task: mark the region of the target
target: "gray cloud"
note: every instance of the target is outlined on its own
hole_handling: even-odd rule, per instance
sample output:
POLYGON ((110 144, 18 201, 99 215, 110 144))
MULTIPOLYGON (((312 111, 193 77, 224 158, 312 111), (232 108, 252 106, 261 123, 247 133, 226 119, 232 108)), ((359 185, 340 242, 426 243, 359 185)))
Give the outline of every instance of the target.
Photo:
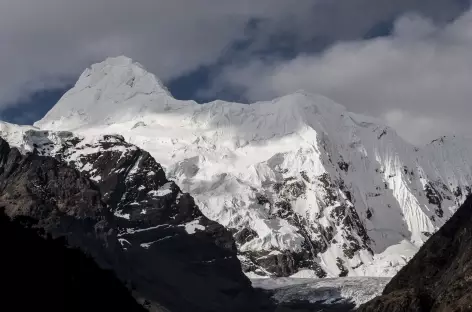
POLYGON ((378 22, 390 19, 400 12, 411 10, 423 12, 438 21, 444 21, 458 14, 464 6, 463 1, 439 0, 299 0, 295 1, 279 0, 138 0, 132 1, 126 0, 0 0, 0 108, 14 104, 19 98, 29 96, 33 91, 63 86, 73 81, 85 67, 108 56, 125 54, 139 61, 164 80, 169 80, 204 65, 214 63, 229 51, 235 41, 246 38, 252 44, 233 58, 241 60, 250 59, 254 51, 271 45, 270 41, 282 34, 294 39, 288 43, 296 50, 302 50, 316 40, 327 43, 333 41, 359 37, 367 30, 378 22), (256 31, 246 31, 249 20, 259 21, 256 31))
POLYGON ((335 44, 320 55, 301 55, 289 61, 253 61, 244 65, 237 65, 226 68, 215 81, 214 88, 230 87, 244 90, 246 97, 252 101, 267 99, 303 89, 330 97, 353 111, 381 117, 407 139, 414 143, 421 143, 444 134, 455 134, 472 135, 472 127, 469 120, 472 115, 472 27, 472 10, 447 25, 437 25, 432 20, 409 13, 396 21, 392 36, 368 40, 354 41, 335 44))
MULTIPOLYGON (((165 80, 178 76, 199 66, 214 62, 232 42, 243 37, 246 24, 251 18, 264 19, 276 19, 283 14, 289 14, 290 10, 285 11, 284 1, 274 0, 251 1, 171 0, 138 0, 134 1, 114 0, 87 0, 75 1, 53 0, 0 0, 0 103, 13 102, 30 91, 64 85, 64 77, 75 77, 92 62, 99 61, 108 56, 125 54, 143 63, 152 71, 165 80)), ((309 3, 303 0, 299 3, 309 3)))

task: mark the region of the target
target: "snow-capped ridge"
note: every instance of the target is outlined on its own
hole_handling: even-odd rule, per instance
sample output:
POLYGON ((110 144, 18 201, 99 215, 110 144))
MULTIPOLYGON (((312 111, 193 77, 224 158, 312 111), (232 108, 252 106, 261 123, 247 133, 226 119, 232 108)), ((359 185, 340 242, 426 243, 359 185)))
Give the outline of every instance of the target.
MULTIPOLYGON (((407 143, 392 129, 375 118, 349 112, 345 107, 325 97, 301 90, 269 101, 247 104, 218 101, 203 104, 175 99, 163 89, 155 77, 124 56, 95 65, 85 72, 75 87, 66 94, 36 126, 44 130, 73 131, 85 137, 107 134, 120 134, 128 142, 148 151, 164 168, 167 174, 186 192, 192 194, 205 215, 232 230, 237 241, 244 269, 263 275, 271 274, 288 276, 304 270, 311 270, 318 276, 371 275, 390 276, 406 263, 416 249, 452 215, 472 187, 472 144, 467 141, 453 139, 419 148, 407 143)), ((18 138, 18 132, 10 127, 10 137, 18 138)))
POLYGON ((139 64, 124 56, 109 58, 102 62, 93 65, 84 71, 77 82, 46 115, 43 119, 35 123, 36 127, 61 128, 67 125, 69 130, 75 129, 85 125, 122 121, 131 119, 135 116, 147 112, 150 104, 160 103, 164 100, 172 98, 170 92, 156 76, 148 72, 139 64))
MULTIPOLYGON (((84 71, 74 87, 64 95, 56 105, 39 121, 34 124, 39 128, 53 130, 73 130, 98 125, 119 123, 137 120, 150 114, 159 115, 165 119, 167 115, 177 113, 183 121, 177 126, 187 126, 192 123, 197 127, 239 128, 254 131, 263 131, 263 123, 270 124, 278 123, 283 125, 284 131, 291 133, 305 126, 309 126, 314 114, 324 119, 328 118, 325 114, 333 114, 338 115, 346 111, 344 107, 323 96, 311 94, 303 90, 268 101, 246 104, 221 101, 219 100, 204 104, 198 104, 193 101, 182 101, 176 100, 158 78, 144 69, 141 64, 133 62, 129 57, 119 56, 93 65, 84 71), (248 127, 246 118, 250 115, 259 120, 257 127, 248 127)), ((258 139, 265 139, 272 134, 267 133, 258 139)), ((284 134, 279 128, 276 134, 284 134)), ((266 131, 273 132, 273 128, 266 131)))

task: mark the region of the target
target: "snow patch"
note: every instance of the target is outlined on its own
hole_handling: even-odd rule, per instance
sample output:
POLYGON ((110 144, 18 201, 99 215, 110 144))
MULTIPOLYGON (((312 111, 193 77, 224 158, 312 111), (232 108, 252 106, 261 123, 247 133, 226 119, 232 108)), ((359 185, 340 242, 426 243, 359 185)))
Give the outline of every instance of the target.
POLYGON ((128 213, 124 213, 123 215, 122 211, 115 211, 114 215, 117 217, 122 218, 129 220, 130 220, 130 214, 128 213))
POLYGON ((162 186, 157 190, 153 190, 148 192, 149 195, 155 197, 160 197, 168 195, 172 193, 172 188, 170 187, 174 184, 172 182, 168 182, 162 186))
POLYGON ((197 219, 197 220, 192 221, 183 225, 185 227, 185 231, 189 234, 195 234, 197 230, 204 231, 205 229, 206 228, 198 223, 201 221, 197 219))

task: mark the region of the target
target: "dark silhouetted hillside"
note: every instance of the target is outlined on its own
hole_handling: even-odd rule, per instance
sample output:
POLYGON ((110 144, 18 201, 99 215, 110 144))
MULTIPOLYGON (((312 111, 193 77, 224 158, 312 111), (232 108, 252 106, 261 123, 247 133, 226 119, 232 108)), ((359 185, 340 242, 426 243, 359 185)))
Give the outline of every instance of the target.
POLYGON ((450 220, 436 233, 427 241, 416 255, 391 281, 386 287, 382 296, 376 298, 360 307, 359 311, 366 312, 427 312, 431 311, 452 312, 472 311, 472 197, 469 197, 450 220))
POLYGON ((1 311, 129 311, 146 311, 134 299, 125 287, 111 272, 100 269, 97 264, 80 250, 68 248, 64 239, 53 239, 44 235, 38 230, 27 227, 35 222, 25 216, 11 221, 1 210, 0 214, 1 278, 1 311))

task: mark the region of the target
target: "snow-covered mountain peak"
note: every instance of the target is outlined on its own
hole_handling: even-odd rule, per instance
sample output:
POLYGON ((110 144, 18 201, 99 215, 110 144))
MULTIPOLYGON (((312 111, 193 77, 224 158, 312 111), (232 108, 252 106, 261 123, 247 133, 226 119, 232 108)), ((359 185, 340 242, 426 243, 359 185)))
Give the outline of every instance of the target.
POLYGON ((134 124, 141 122, 147 124, 152 123, 173 128, 191 128, 228 132, 236 132, 238 137, 245 136, 241 139, 262 140, 284 136, 312 129, 318 132, 329 133, 331 128, 341 125, 356 123, 362 125, 369 124, 364 121, 357 121, 360 117, 347 112, 345 107, 327 98, 301 90, 273 100, 250 104, 216 101, 201 105, 191 101, 181 101, 174 98, 158 78, 148 72, 139 64, 124 56, 107 59, 86 69, 72 89, 66 93, 56 105, 48 112, 46 116, 35 124, 38 128, 53 130, 72 130, 130 122, 134 124))
MULTIPOLYGON (((221 101, 199 104, 193 101, 181 101, 172 97, 155 77, 127 58, 119 57, 94 65, 84 73, 79 81, 36 126, 44 130, 73 131, 84 137, 119 133, 128 142, 148 151, 164 168, 166 172, 183 190, 192 194, 205 215, 234 231, 245 270, 262 274, 289 275, 311 269, 318 277, 345 275, 391 275, 402 266, 420 245, 451 216, 457 207, 472 190, 472 144, 468 141, 443 139, 421 148, 414 147, 397 135, 395 131, 374 118, 349 112, 346 108, 322 96, 300 91, 268 101, 246 104, 221 101)), ((16 142, 30 142, 31 133, 5 124, 5 136, 16 142)))
POLYGON ((148 89, 149 92, 156 91, 168 91, 163 84, 154 74, 150 73, 140 64, 125 56, 120 56, 116 57, 111 57, 100 63, 93 64, 91 67, 86 69, 79 78, 76 86, 93 87, 99 85, 103 79, 112 87, 118 88, 125 84, 130 87, 148 89))
POLYGON ((37 122, 36 126, 54 129, 63 128, 74 129, 86 125, 109 123, 131 119, 135 116, 148 110, 151 103, 155 104, 163 102, 166 98, 172 98, 171 94, 158 78, 144 69, 141 65, 124 56, 109 58, 102 62, 93 65, 84 71, 73 88, 67 92, 42 120, 37 122))

